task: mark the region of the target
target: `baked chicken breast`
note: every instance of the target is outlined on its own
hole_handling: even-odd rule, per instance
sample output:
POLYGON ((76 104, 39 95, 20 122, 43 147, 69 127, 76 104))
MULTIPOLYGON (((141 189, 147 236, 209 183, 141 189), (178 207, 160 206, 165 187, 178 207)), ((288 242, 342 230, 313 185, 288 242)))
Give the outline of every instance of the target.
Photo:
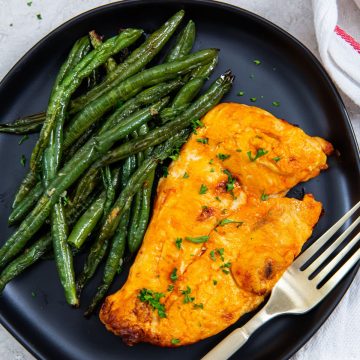
POLYGON ((235 322, 244 314, 256 308, 270 291, 278 279, 299 253, 305 241, 310 237, 322 211, 322 205, 308 193, 302 200, 285 198, 287 191, 295 185, 318 175, 320 171, 327 168, 326 161, 332 150, 331 144, 321 138, 308 136, 301 129, 275 117, 262 109, 233 103, 223 103, 211 110, 202 120, 181 151, 178 159, 172 162, 166 178, 162 178, 159 184, 152 218, 142 244, 125 285, 116 293, 106 298, 100 312, 100 319, 110 331, 122 337, 123 341, 130 345, 140 342, 148 342, 162 346, 179 346, 196 342, 219 332, 235 322))

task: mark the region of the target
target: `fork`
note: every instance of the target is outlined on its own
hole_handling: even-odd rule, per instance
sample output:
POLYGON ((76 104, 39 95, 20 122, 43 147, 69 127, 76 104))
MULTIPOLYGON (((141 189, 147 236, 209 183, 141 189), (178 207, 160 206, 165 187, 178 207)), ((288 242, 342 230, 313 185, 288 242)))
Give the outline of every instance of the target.
POLYGON ((335 249, 349 236, 360 223, 360 215, 325 251, 318 253, 319 251, 360 207, 360 201, 318 239, 303 252, 297 258, 285 272, 273 288, 270 298, 264 307, 249 321, 242 327, 237 329, 232 332, 206 355, 201 360, 220 360, 227 359, 243 346, 252 334, 264 323, 277 316, 285 314, 299 314, 306 313, 322 301, 360 259, 360 248, 358 244, 360 237, 360 232, 356 233, 337 255, 321 269, 322 266, 335 249), (330 274, 340 262, 357 244, 357 249, 351 256, 335 273, 330 274))

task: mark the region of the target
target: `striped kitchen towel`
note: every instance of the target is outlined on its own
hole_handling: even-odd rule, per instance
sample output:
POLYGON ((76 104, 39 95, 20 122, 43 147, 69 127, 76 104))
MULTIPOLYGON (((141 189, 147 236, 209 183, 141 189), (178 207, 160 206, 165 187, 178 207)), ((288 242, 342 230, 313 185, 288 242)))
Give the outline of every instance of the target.
POLYGON ((344 93, 350 97, 356 104, 360 106, 360 6, 360 0, 313 0, 314 19, 316 35, 321 59, 325 67, 334 80, 344 93))

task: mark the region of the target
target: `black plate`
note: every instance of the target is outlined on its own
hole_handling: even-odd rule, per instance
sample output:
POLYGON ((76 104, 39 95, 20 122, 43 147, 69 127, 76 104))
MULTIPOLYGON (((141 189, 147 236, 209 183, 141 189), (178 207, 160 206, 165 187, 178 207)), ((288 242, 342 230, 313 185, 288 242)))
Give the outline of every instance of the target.
MULTIPOLYGON (((10 121, 19 116, 45 109, 51 87, 57 71, 74 40, 93 29, 105 35, 112 35, 121 27, 141 27, 150 33, 176 11, 182 8, 186 10, 186 18, 196 21, 198 33, 196 48, 215 47, 221 49, 220 62, 215 75, 229 68, 237 75, 232 92, 224 99, 251 104, 250 97, 257 97, 256 105, 272 112, 277 116, 299 125, 309 134, 321 136, 331 141, 342 155, 329 158, 329 170, 302 186, 324 204, 325 212, 314 232, 315 238, 330 226, 360 198, 359 178, 360 168, 357 144, 346 111, 338 93, 324 70, 312 54, 302 45, 288 34, 269 22, 251 13, 234 7, 209 1, 128 1, 101 7, 81 15, 61 26, 41 41, 20 60, 0 84, 0 117, 2 122, 10 121), (272 107, 272 101, 280 101, 280 107, 272 107), (244 90, 245 96, 237 97, 238 90, 244 90), (254 65, 253 59, 261 59, 261 65, 254 65)), ((195 359, 202 356, 245 319, 217 335, 193 345, 175 349, 164 349, 146 344, 141 344, 131 348, 123 345, 120 339, 107 332, 96 317, 89 320, 83 319, 82 310, 73 310, 66 305, 56 274, 54 263, 45 260, 8 285, 0 301, 1 322, 28 350, 41 359, 160 359, 195 359)), ((289 357, 307 341, 326 319, 344 294, 356 272, 355 268, 322 304, 308 314, 300 316, 285 316, 272 321, 257 332, 235 357, 243 359, 284 359, 289 357)), ((20 164, 21 154, 30 154, 35 138, 19 146, 16 138, 9 136, 0 136, 0 178, 1 244, 14 230, 7 227, 7 219, 14 193, 26 171, 20 164)), ((95 284, 86 294, 83 303, 87 304, 95 284)), ((121 286, 119 280, 112 290, 121 286)))

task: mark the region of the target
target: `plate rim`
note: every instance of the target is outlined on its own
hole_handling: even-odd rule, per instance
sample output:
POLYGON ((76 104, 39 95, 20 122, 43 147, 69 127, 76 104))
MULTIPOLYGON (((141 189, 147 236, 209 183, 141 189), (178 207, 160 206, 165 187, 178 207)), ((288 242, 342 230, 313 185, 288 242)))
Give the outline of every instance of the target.
MULTIPOLYGON (((235 13, 239 13, 255 20, 261 22, 289 39, 301 49, 317 69, 335 96, 336 100, 345 119, 345 124, 348 129, 354 147, 357 151, 356 164, 360 175, 360 148, 350 119, 345 105, 335 84, 320 61, 307 46, 284 29, 267 19, 253 12, 236 5, 226 3, 220 0, 149 0, 153 3, 163 4, 164 2, 176 4, 180 7, 185 4, 192 5, 200 5, 224 9, 235 13)), ((95 12, 105 9, 109 9, 124 6, 141 6, 144 0, 121 0, 114 2, 94 7, 79 14, 71 18, 58 26, 43 37, 36 43, 23 55, 15 63, 6 74, 0 82, 0 88, 7 85, 16 69, 28 61, 39 48, 56 34, 63 31, 71 24, 80 21, 95 12)), ((339 295, 334 304, 327 309, 318 323, 308 332, 304 335, 302 340, 288 352, 284 359, 290 358, 310 340, 321 327, 339 304, 351 285, 360 267, 360 261, 346 276, 341 282, 347 281, 343 292, 339 295)), ((0 324, 31 354, 38 359, 46 359, 38 348, 34 346, 9 322, 0 309, 0 324)))

